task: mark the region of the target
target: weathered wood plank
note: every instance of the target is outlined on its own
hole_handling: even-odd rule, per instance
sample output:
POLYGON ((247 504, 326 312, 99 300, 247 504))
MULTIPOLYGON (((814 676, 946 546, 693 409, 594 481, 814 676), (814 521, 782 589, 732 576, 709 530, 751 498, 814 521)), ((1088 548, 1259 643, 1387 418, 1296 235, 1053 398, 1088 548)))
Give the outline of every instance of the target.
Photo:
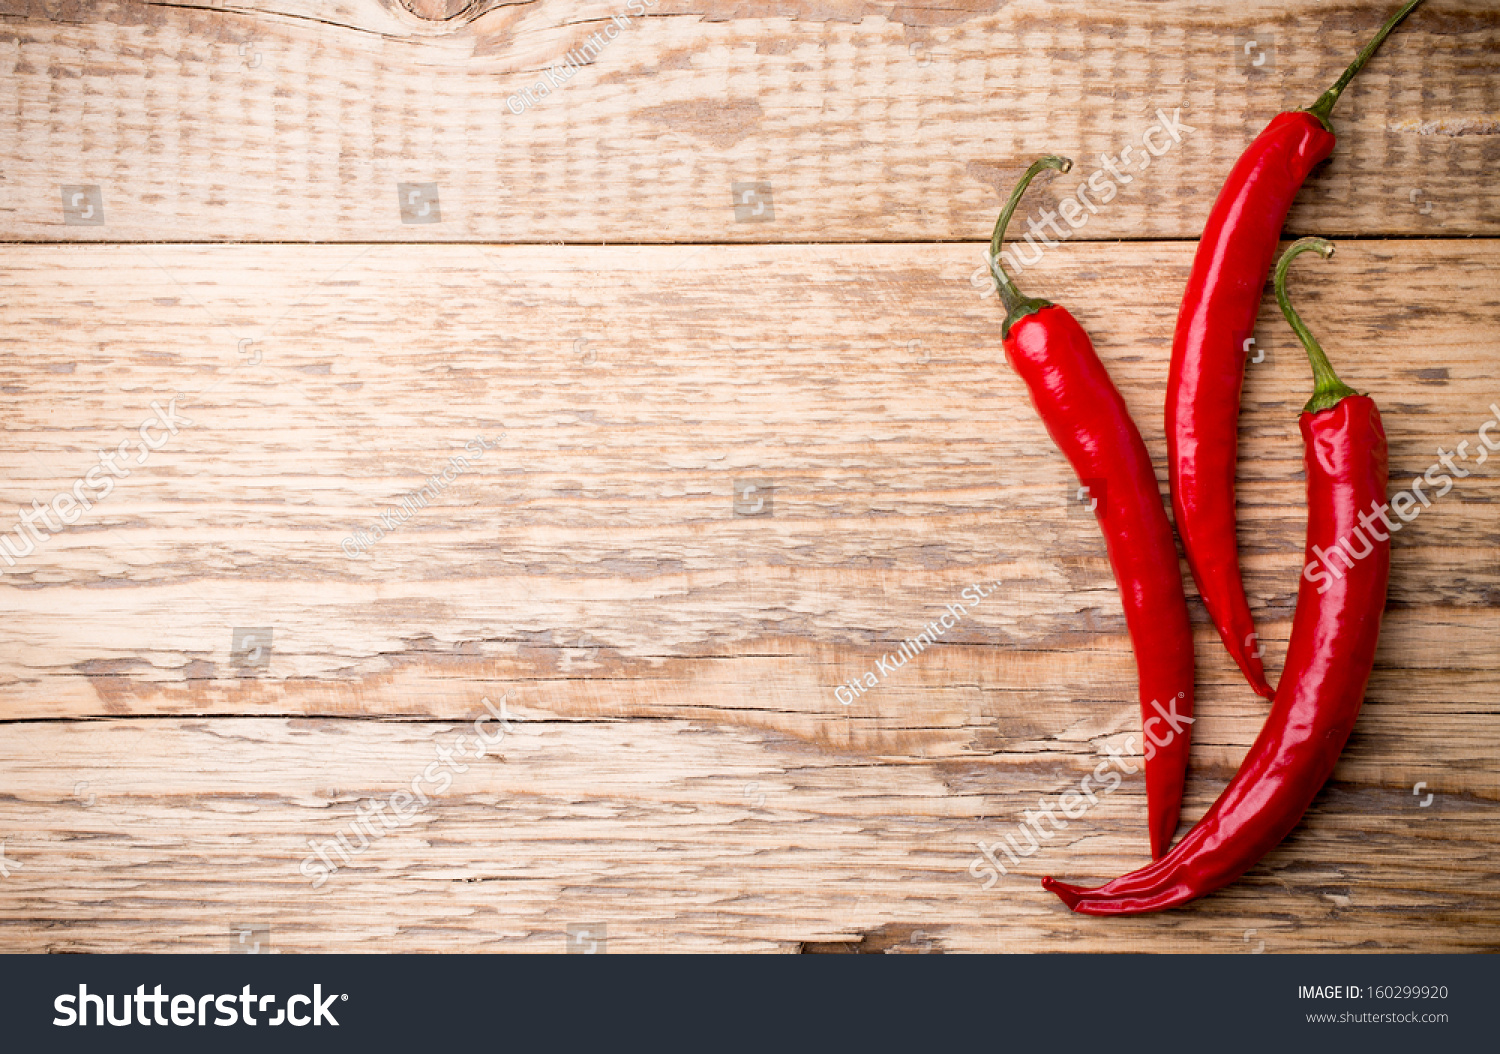
MULTIPOLYGON (((1060 758, 1029 768, 908 757, 885 762, 807 748, 764 731, 680 721, 559 720, 546 709, 555 685, 515 693, 517 717, 495 757, 467 761, 429 805, 355 854, 315 890, 301 863, 341 831, 357 847, 349 823, 368 799, 402 790, 465 731, 455 725, 234 719, 8 724, 0 729, 10 779, 26 790, 0 799, 0 822, 12 871, 0 887, 0 947, 59 951, 226 950, 240 927, 265 927, 276 950, 563 950, 567 925, 605 923, 610 950, 796 949, 801 942, 870 939, 898 950, 1257 950, 1484 950, 1495 949, 1500 891, 1493 866, 1497 835, 1494 801, 1439 794, 1425 810, 1407 790, 1350 786, 1338 775, 1302 827, 1243 882, 1175 913, 1106 923, 1068 914, 1035 880, 1048 872, 1100 877, 1141 862, 1142 794, 1127 783, 986 892, 967 871, 976 840, 996 839, 1042 796, 1073 787, 1094 762, 1060 758)), ((1195 815, 1217 787, 1199 784, 1191 798, 1195 815)))
MULTIPOLYGON (((6 193, 0 203, 0 238, 32 240, 645 242, 971 240, 989 230, 1003 191, 1035 154, 1060 151, 1079 159, 1072 177, 1034 200, 1038 211, 1130 147, 1122 169, 1131 180, 1075 234, 1082 239, 1196 237, 1222 177, 1247 141, 1277 110, 1310 104, 1392 9, 1392 0, 1236 4, 991 0, 956 5, 659 0, 636 17, 626 0, 556 0, 510 4, 417 4, 415 13, 386 0, 228 4, 83 3, 78 0, 0 0, 0 82, 10 103, 0 114, 6 193), (1160 107, 1193 129, 1143 169, 1142 139, 1160 107), (617 37, 534 105, 523 94, 607 29, 617 37)), ((1500 10, 1488 0, 1441 0, 1419 8, 1350 90, 1336 115, 1342 145, 1296 206, 1289 228, 1302 234, 1455 236, 1500 233, 1500 188, 1490 176, 1500 158, 1500 10)))
MULTIPOLYGON (((971 583, 1002 581, 1001 599, 976 607, 950 638, 971 646, 901 678, 924 702, 896 694, 858 734, 875 744, 915 723, 954 750, 993 716, 975 710, 983 694, 948 684, 1023 685, 1067 705, 1128 704, 1133 662, 1095 524, 1068 503, 1076 485, 995 349, 996 307, 962 281, 973 247, 947 247, 622 249, 159 247, 15 249, 6 280, 17 293, 0 337, 7 473, 0 495, 5 508, 52 500, 175 396, 184 426, 85 515, 0 576, 19 625, 0 648, 8 711, 16 717, 262 712, 450 716, 454 678, 625 677, 642 685, 631 705, 736 711, 743 686, 799 668, 795 691, 766 709, 776 728, 817 739, 855 734, 820 729, 838 685, 935 617, 971 583), (502 439, 428 507, 351 560, 342 546, 479 436, 502 439), (273 663, 264 677, 245 677, 232 652, 234 628, 274 626, 273 663), (772 486, 772 516, 736 516, 735 480, 772 486), (1058 666, 1082 647, 1101 665, 1086 672, 1058 666)), ((1299 275, 1298 298, 1352 381, 1382 399, 1397 468, 1418 474, 1493 417, 1497 246, 1486 242, 1348 244, 1333 265, 1299 275)), ((1479 467, 1397 539, 1384 670, 1485 670, 1497 652, 1484 633, 1500 579, 1494 462, 1479 467)), ((1248 378, 1242 494, 1247 575, 1273 660, 1279 663, 1299 573, 1302 521, 1295 411, 1307 387, 1305 362, 1271 307, 1261 329, 1270 355, 1248 378)), ((1049 256, 1032 284, 1075 308, 1094 334, 1162 466, 1160 408, 1171 307, 1138 304, 1131 290, 1180 284, 1190 246, 1081 246, 1049 256)), ((1201 678, 1248 722, 1260 713, 1205 635, 1201 678)))

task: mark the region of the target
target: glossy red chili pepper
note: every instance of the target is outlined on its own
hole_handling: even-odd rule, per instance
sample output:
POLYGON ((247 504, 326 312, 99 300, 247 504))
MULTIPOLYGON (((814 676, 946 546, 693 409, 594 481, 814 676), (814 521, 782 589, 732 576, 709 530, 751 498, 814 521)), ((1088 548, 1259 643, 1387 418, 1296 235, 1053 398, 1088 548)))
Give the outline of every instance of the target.
POLYGON ((1292 200, 1313 167, 1330 155, 1336 142, 1328 117, 1340 94, 1391 31, 1422 1, 1412 0, 1390 19, 1338 80, 1311 108, 1277 115, 1235 164, 1211 211, 1190 272, 1175 331, 1165 410, 1172 500, 1176 526, 1198 590, 1230 654, 1258 694, 1273 698, 1238 564, 1235 481, 1240 397, 1247 357, 1266 277, 1292 200))
POLYGON ((1192 721, 1194 670, 1193 639, 1175 544, 1150 456, 1125 404, 1084 330, 1068 311, 1044 301, 1023 297, 999 264, 1000 244, 1009 220, 1027 185, 1045 167, 1068 171, 1070 160, 1046 156, 1028 168, 997 221, 991 248, 992 271, 1007 310, 1002 336, 1008 359, 1027 386, 1033 402, 1054 441, 1068 459, 1079 480, 1090 485, 1095 514, 1105 536, 1137 662, 1139 697, 1142 712, 1150 845, 1153 859, 1165 852, 1177 827, 1192 721))
POLYGON ((1332 247, 1321 239, 1306 239, 1290 247, 1277 268, 1276 288, 1284 312, 1308 349, 1316 379, 1316 391, 1299 420, 1304 439, 1308 500, 1306 563, 1299 592, 1285 669, 1266 723, 1228 787, 1207 813, 1163 859, 1096 889, 1083 889, 1046 878, 1043 883, 1076 912, 1097 915, 1137 914, 1176 906, 1229 884, 1253 866, 1295 827, 1333 770, 1359 712, 1373 663, 1388 580, 1392 523, 1386 516, 1387 442, 1375 402, 1342 385, 1285 297, 1285 269, 1294 256, 1312 247, 1331 255, 1332 247))

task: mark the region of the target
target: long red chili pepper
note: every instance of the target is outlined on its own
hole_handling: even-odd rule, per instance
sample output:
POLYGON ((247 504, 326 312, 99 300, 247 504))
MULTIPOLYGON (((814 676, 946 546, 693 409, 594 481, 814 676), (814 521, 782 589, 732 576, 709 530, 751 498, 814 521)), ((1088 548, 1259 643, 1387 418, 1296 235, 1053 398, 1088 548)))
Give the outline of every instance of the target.
POLYGON ((1067 457, 1079 480, 1090 483, 1096 516, 1104 534, 1137 661, 1139 696, 1142 714, 1150 844, 1153 859, 1165 852, 1177 827, 1192 722, 1194 671, 1193 638, 1175 545, 1150 456, 1124 402, 1084 330, 1069 312, 1048 302, 1022 296, 999 263, 1000 246, 1008 222, 1028 184, 1043 169, 1069 170, 1072 161, 1049 155, 1030 165, 997 220, 991 247, 991 269, 1007 312, 1002 335, 1008 358, 1023 381, 1052 438, 1067 457))
POLYGON ((1176 326, 1165 410, 1172 500, 1176 526, 1201 597, 1230 654, 1259 695, 1274 697, 1260 658, 1261 651, 1240 574, 1236 533, 1235 484, 1240 396, 1248 350, 1266 278, 1290 204, 1312 168, 1331 154, 1336 141, 1328 117, 1341 92, 1392 30, 1422 1, 1411 0, 1387 23, 1328 91, 1306 110, 1279 114, 1246 150, 1232 170, 1212 208, 1193 263, 1176 326))
POLYGON ((1043 883, 1076 912, 1097 915, 1137 914, 1179 905, 1230 883, 1253 866, 1295 827, 1334 767, 1358 715, 1373 662, 1388 581, 1391 521, 1386 517, 1387 443, 1375 402, 1342 384, 1285 296, 1284 281, 1289 261, 1309 248, 1331 255, 1333 247, 1320 239, 1304 239, 1289 248, 1276 269, 1276 290, 1283 312, 1307 348, 1316 380, 1315 394, 1298 420, 1304 439, 1308 499, 1307 562, 1299 592, 1286 664, 1267 722, 1228 787, 1207 813, 1163 859, 1096 889, 1083 889, 1046 878, 1043 883))

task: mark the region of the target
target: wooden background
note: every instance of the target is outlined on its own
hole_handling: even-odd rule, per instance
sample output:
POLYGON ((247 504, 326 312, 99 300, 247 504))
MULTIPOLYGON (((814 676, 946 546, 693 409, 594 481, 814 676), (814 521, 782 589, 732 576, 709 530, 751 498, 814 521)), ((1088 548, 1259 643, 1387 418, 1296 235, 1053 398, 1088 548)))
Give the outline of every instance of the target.
MULTIPOLYGON (((1495 950, 1500 944, 1500 458, 1478 468, 1397 537, 1385 629, 1366 708, 1334 778, 1290 840, 1229 890, 1159 917, 1096 921, 1069 915, 1037 879, 1103 880, 1145 862, 1144 790, 1137 775, 986 892, 967 869, 976 854, 1138 732, 1133 659, 1097 525, 1068 500, 1076 486, 1000 354, 997 304, 970 284, 1003 191, 1037 153, 1068 152, 1079 167, 1032 192, 1027 209, 1054 202, 1166 112, 1193 128, 1022 280, 1027 291, 1068 304, 1094 336, 1166 477, 1161 415, 1171 328, 1196 235, 1229 164, 1273 112, 1313 101, 1395 2, 1090 3, 659 0, 546 98, 506 105, 627 5, 606 0, 261 0, 174 4, 0 0, 2 319, 0 326, 0 509, 51 501, 174 397, 185 424, 79 521, 0 573, 0 951, 242 950, 241 931, 279 951, 564 951, 569 927, 606 930, 608 951, 1495 950), (370 799, 405 787, 506 691, 517 719, 497 755, 471 763, 427 809, 314 890, 298 864, 370 799), (946 639, 848 706, 833 691, 942 613, 970 582, 1001 583, 946 639), (340 547, 479 436, 499 443, 426 508, 355 559, 340 547), (402 222, 397 183, 437 184, 439 222, 402 222), (736 219, 734 183, 769 183, 770 212, 736 219), (738 515, 736 481, 770 488, 770 515, 738 515), (246 627, 274 632, 263 666, 233 651, 246 627)), ((1500 399, 1500 6, 1491 0, 1429 0, 1390 41, 1335 111, 1340 149, 1299 198, 1286 232, 1339 238, 1338 256, 1298 264, 1294 295, 1346 378, 1383 406, 1396 486, 1478 431, 1500 399)), ((1242 415, 1241 534, 1248 589, 1279 671, 1301 563, 1303 489, 1295 415, 1311 386, 1304 359, 1268 297, 1242 415)), ((1186 815, 1194 819, 1224 786, 1264 718, 1193 598, 1201 686, 1186 815)))

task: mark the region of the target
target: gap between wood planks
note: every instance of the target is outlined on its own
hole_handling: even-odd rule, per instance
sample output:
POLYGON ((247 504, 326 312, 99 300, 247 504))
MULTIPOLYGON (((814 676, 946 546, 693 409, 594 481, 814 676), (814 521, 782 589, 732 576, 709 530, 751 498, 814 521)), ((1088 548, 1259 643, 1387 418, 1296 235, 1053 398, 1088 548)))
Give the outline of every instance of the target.
MULTIPOLYGON (((350 241, 253 239, 132 239, 104 240, 0 239, 0 245, 77 247, 94 246, 211 246, 220 245, 318 247, 381 247, 393 245, 412 247, 480 246, 501 249, 509 247, 601 248, 674 247, 713 247, 808 248, 871 245, 898 247, 953 245, 988 246, 990 240, 977 238, 891 239, 870 238, 845 240, 769 241, 760 242, 711 240, 652 241, 641 240, 587 241, 522 240, 494 241, 461 239, 433 241, 355 239, 350 241)), ((1496 236, 1473 234, 1438 235, 1410 233, 1380 234, 1339 235, 1331 240, 1342 243, 1392 241, 1415 242, 1480 242, 1497 240, 1496 236)), ((1199 236, 1123 236, 1102 238, 1069 237, 1068 244, 1174 244, 1199 242, 1199 236)), ((1282 241, 1290 241, 1305 235, 1298 232, 1283 232, 1282 241)))

